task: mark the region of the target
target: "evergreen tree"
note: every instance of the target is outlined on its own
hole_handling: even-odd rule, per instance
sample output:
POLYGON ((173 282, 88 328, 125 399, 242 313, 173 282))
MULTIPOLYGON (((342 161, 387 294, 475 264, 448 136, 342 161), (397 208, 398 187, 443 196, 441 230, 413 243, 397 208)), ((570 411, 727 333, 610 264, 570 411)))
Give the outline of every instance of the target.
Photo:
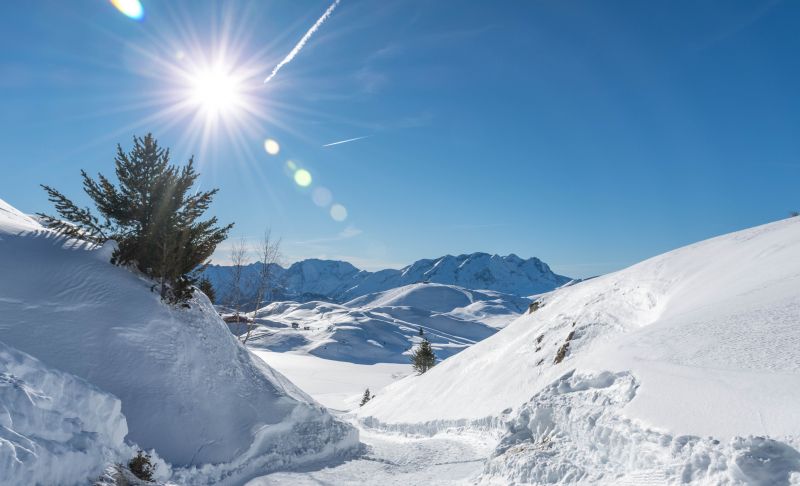
POLYGON ((120 265, 133 265, 141 272, 157 281, 162 299, 172 303, 182 302, 188 299, 197 280, 196 271, 204 265, 218 244, 225 239, 232 225, 218 227, 216 217, 200 221, 218 190, 200 191, 192 189, 199 175, 194 169, 193 157, 184 167, 170 165, 169 150, 159 147, 152 134, 143 137, 134 137, 132 150, 126 154, 118 144, 115 165, 118 186, 100 173, 95 180, 81 170, 84 190, 94 203, 101 219, 94 215, 89 208, 80 208, 61 193, 49 186, 42 185, 61 218, 39 214, 44 224, 65 235, 99 244, 114 239, 118 245, 111 262, 120 265))
POLYGON ((411 359, 413 369, 419 374, 423 374, 436 364, 436 358, 432 348, 431 344, 427 339, 423 339, 415 351, 412 352, 411 359))
POLYGON ((422 327, 420 326, 418 331, 418 335, 421 336, 425 335, 424 334, 424 331, 422 327))
POLYGON ((214 288, 210 280, 204 275, 199 281, 198 287, 200 291, 202 291, 209 299, 213 304, 216 300, 216 297, 214 288))
POLYGON ((367 402, 371 400, 371 396, 369 388, 367 388, 364 393, 364 394, 360 403, 360 406, 364 406, 367 402))

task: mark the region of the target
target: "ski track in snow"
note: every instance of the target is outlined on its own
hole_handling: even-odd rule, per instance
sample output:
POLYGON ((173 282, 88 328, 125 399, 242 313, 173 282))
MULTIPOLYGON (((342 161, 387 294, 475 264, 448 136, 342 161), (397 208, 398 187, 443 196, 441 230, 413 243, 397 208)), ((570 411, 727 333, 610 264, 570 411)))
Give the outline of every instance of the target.
POLYGON ((484 463, 496 441, 474 434, 442 434, 435 437, 407 437, 397 434, 391 434, 361 427, 360 438, 366 447, 363 455, 353 460, 327 467, 321 467, 316 470, 275 473, 249 481, 246 486, 309 485, 321 486, 376 485, 388 486, 431 485, 472 485, 483 469, 484 463))

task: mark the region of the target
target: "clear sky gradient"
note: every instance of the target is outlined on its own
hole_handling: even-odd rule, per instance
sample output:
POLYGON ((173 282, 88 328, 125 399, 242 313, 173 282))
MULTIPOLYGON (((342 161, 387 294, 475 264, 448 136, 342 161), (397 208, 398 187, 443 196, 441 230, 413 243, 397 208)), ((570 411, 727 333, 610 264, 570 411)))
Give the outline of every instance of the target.
POLYGON ((221 189, 212 210, 222 222, 236 221, 233 237, 257 238, 267 225, 282 238, 287 262, 309 257, 345 259, 363 268, 399 267, 420 258, 479 251, 540 257, 561 274, 582 277, 615 270, 650 256, 705 238, 782 218, 800 205, 800 2, 784 1, 475 1, 342 1, 291 61, 266 85, 263 81, 332 3, 323 1, 167 2, 142 0, 144 18, 135 21, 102 0, 3 2, 0 31, 0 197, 26 212, 51 210, 39 183, 51 184, 84 204, 78 171, 112 173, 116 142, 129 149, 132 135, 152 131, 179 163, 195 153, 202 174, 201 187, 221 189), (200 107, 186 106, 186 80, 177 75, 213 57, 237 73, 241 107, 208 122, 200 107), (262 146, 267 137, 279 142, 280 153, 270 156, 262 146), (308 188, 296 184, 298 167, 312 175, 308 188), (332 203, 347 209, 343 222, 331 218, 332 203))

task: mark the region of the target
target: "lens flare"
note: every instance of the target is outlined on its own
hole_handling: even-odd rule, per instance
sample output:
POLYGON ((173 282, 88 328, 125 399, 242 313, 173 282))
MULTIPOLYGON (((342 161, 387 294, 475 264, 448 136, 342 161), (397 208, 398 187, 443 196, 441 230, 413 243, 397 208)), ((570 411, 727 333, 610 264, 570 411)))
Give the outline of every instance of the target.
POLYGON ((122 13, 128 17, 135 20, 141 20, 144 15, 144 10, 139 0, 110 0, 110 3, 122 13))
POLYGON ((294 174, 294 180, 296 184, 302 187, 308 187, 312 182, 312 178, 311 173, 304 169, 298 169, 294 174))
POLYGON ((337 203, 332 205, 330 210, 330 214, 333 219, 338 222, 342 222, 346 220, 348 215, 346 208, 342 205, 337 203))
POLYGON ((267 153, 274 156, 278 154, 280 150, 280 146, 276 140, 272 139, 266 139, 264 143, 264 148, 267 153))
POLYGON ((214 116, 233 110, 241 104, 240 93, 241 89, 237 79, 233 76, 222 66, 217 66, 213 68, 199 72, 193 78, 190 98, 193 103, 205 111, 207 115, 214 116))
POLYGON ((312 200, 317 206, 322 207, 327 207, 332 201, 332 195, 331 191, 324 187, 318 187, 313 190, 312 195, 312 200))

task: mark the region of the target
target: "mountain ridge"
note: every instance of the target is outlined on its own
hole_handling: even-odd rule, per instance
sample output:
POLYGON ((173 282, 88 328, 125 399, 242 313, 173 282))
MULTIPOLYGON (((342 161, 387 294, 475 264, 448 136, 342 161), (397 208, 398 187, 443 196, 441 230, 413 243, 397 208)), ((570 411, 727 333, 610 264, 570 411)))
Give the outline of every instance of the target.
MULTIPOLYGON (((416 283, 437 283, 458 286, 473 290, 492 290, 522 296, 533 295, 550 291, 571 281, 571 278, 554 273, 546 263, 535 257, 523 259, 513 253, 504 256, 482 252, 456 255, 449 254, 433 259, 420 259, 400 269, 385 269, 374 271, 363 270, 346 261, 317 259, 308 259, 293 263, 288 268, 272 263, 270 269, 277 283, 265 301, 293 300, 303 302, 317 300, 344 302, 360 296, 416 283)), ((211 264, 203 272, 217 291, 218 303, 224 303, 230 292, 232 266, 211 264)), ((242 277, 245 300, 253 300, 255 293, 255 281, 262 264, 257 262, 245 266, 242 277)))

